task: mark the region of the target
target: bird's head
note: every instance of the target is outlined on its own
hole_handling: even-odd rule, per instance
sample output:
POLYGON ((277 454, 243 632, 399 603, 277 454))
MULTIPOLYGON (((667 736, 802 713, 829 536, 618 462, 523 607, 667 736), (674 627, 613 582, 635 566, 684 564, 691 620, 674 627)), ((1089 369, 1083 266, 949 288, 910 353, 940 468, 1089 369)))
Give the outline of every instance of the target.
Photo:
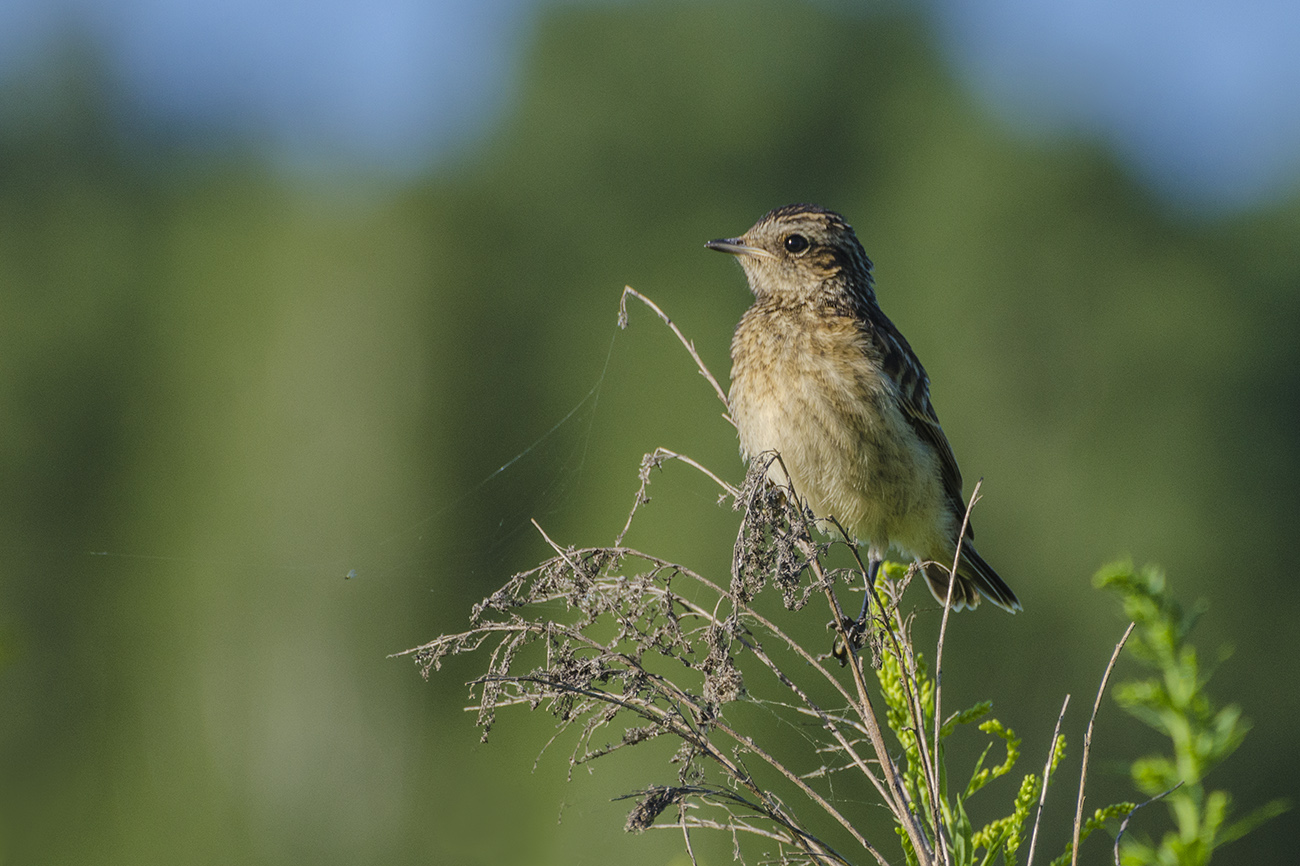
POLYGON ((775 209, 764 216, 742 236, 706 242, 706 247, 735 255, 746 273, 751 289, 760 300, 803 302, 829 299, 847 294, 856 296, 858 300, 874 300, 870 262, 850 225, 838 214, 815 205, 796 204, 775 209))

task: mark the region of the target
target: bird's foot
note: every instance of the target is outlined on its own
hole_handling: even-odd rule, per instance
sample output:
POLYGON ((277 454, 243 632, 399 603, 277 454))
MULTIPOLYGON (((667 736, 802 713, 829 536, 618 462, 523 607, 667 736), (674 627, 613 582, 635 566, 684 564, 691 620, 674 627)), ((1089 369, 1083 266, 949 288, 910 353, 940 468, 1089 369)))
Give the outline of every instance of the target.
POLYGON ((833 644, 832 655, 843 666, 847 665, 850 654, 856 655, 863 647, 866 642, 867 634, 867 623, 865 618, 855 619, 846 616, 837 624, 833 622, 828 623, 828 628, 835 627, 837 633, 833 644))

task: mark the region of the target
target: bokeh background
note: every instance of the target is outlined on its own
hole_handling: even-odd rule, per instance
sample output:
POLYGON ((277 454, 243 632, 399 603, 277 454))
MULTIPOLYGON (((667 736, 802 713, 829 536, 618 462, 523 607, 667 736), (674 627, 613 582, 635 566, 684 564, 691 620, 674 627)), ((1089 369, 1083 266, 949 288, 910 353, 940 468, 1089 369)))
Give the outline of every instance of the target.
MULTIPOLYGON (((743 471, 715 398, 667 329, 639 306, 625 332, 615 327, 619 290, 628 283, 660 302, 724 379, 730 331, 749 300, 737 267, 701 242, 739 233, 773 205, 810 200, 845 212, 876 262, 880 301, 928 365, 939 412, 969 480, 984 477, 980 549, 1020 593, 1025 614, 960 616, 950 642, 945 694, 953 707, 985 697, 1025 739, 1025 771, 1042 759, 1063 694, 1075 695, 1064 730, 1074 746, 1047 811, 1047 852, 1066 839, 1086 707, 1122 625, 1115 602, 1090 588, 1091 573, 1118 555, 1163 564, 1183 599, 1209 601, 1197 638, 1206 656, 1232 643, 1210 690, 1256 722, 1241 751, 1210 779, 1248 807, 1297 792, 1300 653, 1295 624, 1300 425, 1300 7, 1286 3, 778 2, 552 2, 192 3, 9 0, 0 20, 0 863, 514 864, 684 863, 677 833, 623 834, 621 793, 674 778, 663 753, 622 756, 566 782, 568 740, 542 753, 553 726, 546 714, 506 713, 486 746, 461 708, 475 663, 456 661, 427 684, 394 653, 462 625, 473 602, 547 553, 529 518, 565 544, 609 544, 631 504, 641 454, 661 445, 690 454, 734 481, 743 471)), ((658 476, 629 542, 724 575, 737 519, 697 474, 675 465, 658 476)), ((1099 718, 1091 803, 1129 796, 1125 762, 1159 743, 1107 702, 1099 718)), ((1295 851, 1286 816, 1222 852, 1224 862, 1285 862, 1295 851)), ((730 840, 701 843, 708 862, 729 862, 730 840)), ((1152 807, 1141 830, 1160 833, 1166 819, 1152 807)))

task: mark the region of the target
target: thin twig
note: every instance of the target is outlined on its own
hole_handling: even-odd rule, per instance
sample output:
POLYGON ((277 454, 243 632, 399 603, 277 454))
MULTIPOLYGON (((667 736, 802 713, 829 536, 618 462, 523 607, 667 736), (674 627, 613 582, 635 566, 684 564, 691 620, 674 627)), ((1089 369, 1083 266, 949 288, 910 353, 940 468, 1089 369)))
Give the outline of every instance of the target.
MULTIPOLYGON (((917 680, 915 657, 909 642, 904 649, 904 642, 899 640, 899 635, 905 633, 907 628, 895 606, 893 610, 896 627, 889 624, 889 609, 881 599, 877 585, 868 584, 865 590, 875 602, 879 611, 884 631, 892 645, 894 654, 904 675, 899 678, 911 716, 923 775, 928 789, 936 792, 939 784, 931 771, 932 765, 928 753, 928 746, 924 734, 925 720, 920 695, 913 686, 917 680)), ((849 533, 833 515, 830 520, 843 537, 865 580, 869 570, 861 558, 857 545, 849 542, 849 533)), ((856 654, 857 649, 856 644, 845 647, 849 653, 856 654)))
MULTIPOLYGON (((728 810, 724 810, 728 815, 728 822, 722 822, 709 819, 693 817, 685 821, 688 827, 727 831, 731 832, 734 838, 737 833, 746 833, 792 845, 799 845, 802 838, 792 833, 779 833, 754 826, 728 810)), ((837 852, 817 840, 808 840, 810 845, 800 845, 817 862, 832 862, 848 866, 853 866, 850 862, 837 852)), ((646 829, 651 830, 667 830, 680 828, 682 824, 667 824, 657 823, 646 829)))
MULTIPOLYGON (((742 640, 741 641, 763 664, 769 668, 782 684, 792 691, 804 704, 803 708, 795 707, 796 711, 806 712, 817 717, 836 740, 840 748, 851 761, 851 765, 859 769, 868 779, 884 799, 889 799, 886 789, 856 750, 851 742, 840 729, 836 719, 822 709, 792 680, 783 672, 759 645, 742 640)), ((861 726, 854 724, 854 728, 862 730, 861 726)))
POLYGON ((675 459, 690 465, 711 479, 722 488, 726 496, 730 496, 733 500, 739 496, 739 490, 690 457, 658 446, 655 451, 643 457, 640 479, 641 483, 636 494, 632 508, 622 529, 615 538, 615 547, 620 547, 640 507, 650 501, 646 494, 652 469, 661 467, 663 462, 668 459, 675 459))
POLYGON ((547 535, 535 518, 530 518, 530 521, 548 544, 560 557, 564 559, 576 575, 581 573, 577 565, 571 558, 569 552, 563 549, 547 535))
POLYGON ((936 652, 934 679, 934 717, 933 721, 932 776, 936 790, 932 794, 932 808, 938 841, 945 863, 950 862, 946 839, 940 831, 938 800, 938 780, 940 776, 940 754, 939 750, 942 715, 941 705, 942 697, 942 659, 947 626, 952 607, 952 599, 956 584, 962 545, 966 535, 972 510, 978 500, 983 478, 976 483, 964 513, 958 537, 952 568, 950 573, 936 652))
POLYGON ((722 488, 726 494, 734 498, 739 494, 737 488, 727 482, 703 465, 688 456, 660 447, 655 450, 653 456, 657 458, 665 458, 679 460, 695 468, 710 478, 722 488))
MULTIPOLYGON (((705 365, 695 349, 692 341, 688 340, 676 325, 663 311, 659 306, 636 290, 629 286, 625 286, 620 301, 619 327, 625 329, 628 319, 626 305, 626 300, 629 295, 636 297, 653 310, 673 331, 694 359, 701 374, 710 382, 719 398, 728 411, 730 407, 725 392, 705 365)), ((734 425, 734 421, 727 415, 727 420, 734 425)))
POLYGON ((1040 823, 1047 793, 1048 782, 1051 771, 1053 759, 1056 753, 1056 746, 1062 722, 1070 701, 1071 696, 1067 693, 1062 706, 1049 745, 1048 755, 1042 778, 1040 795, 1025 866, 1032 866, 1040 823))
POLYGON ((679 819, 684 839, 684 844, 692 866, 700 866, 694 852, 692 846, 686 812, 686 803, 684 799, 678 802, 679 819))
POLYGON ((884 774, 891 796, 889 805, 907 833, 920 864, 927 866, 932 862, 932 850, 909 807, 907 795, 884 740, 868 694, 859 656, 853 649, 851 638, 844 625, 844 615, 831 586, 827 581, 818 560, 810 554, 809 564, 818 580, 822 583, 841 639, 848 648, 848 663, 858 694, 858 700, 855 709, 866 726, 868 735, 884 774))
MULTIPOLYGON (((711 723, 715 729, 725 734, 747 750, 755 755, 801 790, 801 792, 850 833, 858 844, 874 857, 881 866, 888 866, 888 862, 872 844, 838 810, 797 775, 791 771, 749 737, 732 728, 722 720, 715 718, 711 723)), ((790 818, 790 827, 802 835, 812 837, 797 827, 790 818)), ((737 770, 737 778, 741 777, 737 770)))
POLYGON ((1166 797, 1182 786, 1186 780, 1180 780, 1174 786, 1160 794, 1156 795, 1144 802, 1136 805, 1132 808, 1121 823, 1114 842, 1114 858, 1116 866, 1121 866, 1120 859, 1120 844, 1123 836, 1131 819, 1138 810, 1166 797))
POLYGON ((1103 675, 1086 732, 1083 746, 1081 772, 1073 832, 1071 866, 1077 866, 1085 793, 1085 788, 1090 748, 1094 724, 1104 692, 1119 655, 1137 623, 1131 622, 1116 646, 1103 675))

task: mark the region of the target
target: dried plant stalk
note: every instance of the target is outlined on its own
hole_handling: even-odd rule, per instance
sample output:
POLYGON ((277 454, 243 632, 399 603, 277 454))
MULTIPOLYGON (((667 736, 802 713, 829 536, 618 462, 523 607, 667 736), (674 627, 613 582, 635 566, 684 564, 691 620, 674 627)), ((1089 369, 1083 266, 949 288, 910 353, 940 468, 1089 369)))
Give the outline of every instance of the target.
MULTIPOLYGON (((841 581, 865 584, 867 570, 844 529, 832 520, 820 524, 837 534, 824 536, 796 490, 766 480, 772 453, 754 460, 739 488, 685 455, 659 448, 644 457, 632 508, 612 547, 564 547, 535 524, 555 555, 513 578, 473 609, 469 628, 406 651, 427 678, 448 656, 487 651, 487 670, 469 685, 485 741, 504 707, 547 709, 557 720, 556 739, 575 731, 570 769, 665 736, 677 740, 675 782, 650 785, 626 796, 636 801, 625 823, 631 833, 659 827, 680 830, 693 864, 692 829, 729 832, 740 855, 742 837, 776 846, 765 862, 786 864, 851 864, 848 844, 881 866, 890 862, 856 825, 863 804, 836 799, 829 780, 842 773, 860 773, 901 828, 909 861, 925 866, 953 861, 941 743, 958 715, 966 722, 988 711, 977 707, 943 721, 941 706, 942 653, 952 598, 944 606, 933 683, 928 683, 911 638, 911 616, 900 612, 899 599, 918 568, 914 564, 901 579, 881 568, 863 623, 845 617, 835 591, 841 581), (669 461, 683 462, 711 478, 741 516, 728 581, 715 580, 685 565, 624 546, 623 541, 647 495, 652 472, 669 461), (812 748, 791 756, 751 736, 733 708, 752 703, 800 728, 812 748), (889 727, 907 755, 911 776, 902 772, 873 702, 862 650, 869 643, 871 667, 896 663, 901 697, 889 698, 889 727), (817 597, 824 599, 839 649, 832 654, 816 654, 794 633, 793 623, 815 615, 803 610, 817 597), (825 557, 836 544, 848 544, 857 568, 830 568, 825 557), (673 807, 673 823, 658 820, 673 807)), ((643 301, 672 328, 724 404, 727 397, 683 334, 656 304, 628 286, 620 301, 620 325, 626 325, 628 296, 643 301)), ((1010 747, 1006 768, 976 772, 967 794, 1011 767, 1010 747)), ((1049 755, 1038 810, 1055 758, 1049 755)), ((964 519, 979 497, 978 484, 964 519)))

